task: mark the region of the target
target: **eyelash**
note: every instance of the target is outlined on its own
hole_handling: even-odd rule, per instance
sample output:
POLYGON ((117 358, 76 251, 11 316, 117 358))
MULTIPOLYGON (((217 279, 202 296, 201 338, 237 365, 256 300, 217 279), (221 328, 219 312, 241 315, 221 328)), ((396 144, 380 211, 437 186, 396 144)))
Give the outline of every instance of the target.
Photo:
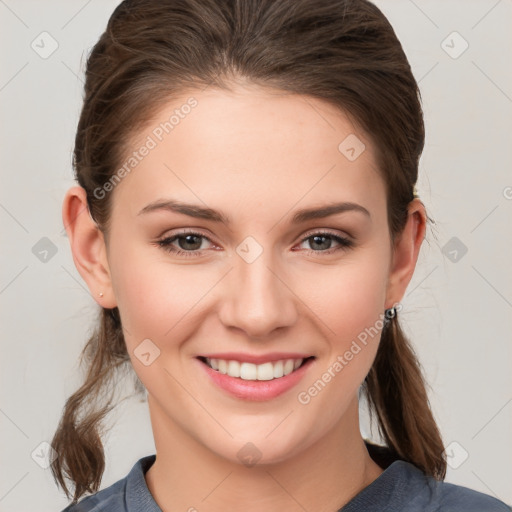
MULTIPOLYGON (((156 241, 156 245, 164 250, 177 256, 193 257, 197 257, 201 256, 202 250, 186 251, 174 248, 171 243, 180 238, 184 238, 189 235, 193 235, 207 240, 211 243, 213 243, 209 238, 199 232, 189 231, 185 231, 169 237, 156 241)), ((299 242, 302 243, 316 236, 322 236, 331 238, 338 242, 340 246, 323 251, 306 250, 307 254, 324 254, 329 255, 340 250, 347 250, 351 248, 355 245, 353 241, 347 238, 325 231, 319 231, 308 235, 299 242)))

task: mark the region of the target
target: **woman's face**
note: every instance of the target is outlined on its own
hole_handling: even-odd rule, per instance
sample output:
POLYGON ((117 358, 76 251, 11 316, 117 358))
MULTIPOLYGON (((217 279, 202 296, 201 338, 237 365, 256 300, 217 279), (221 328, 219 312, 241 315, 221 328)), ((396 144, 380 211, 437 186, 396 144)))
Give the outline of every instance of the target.
POLYGON ((112 223, 107 246, 108 265, 115 302, 119 309, 133 367, 147 389, 156 439, 164 432, 184 432, 202 446, 234 462, 257 458, 262 463, 287 459, 334 431, 355 429, 353 414, 359 388, 372 365, 379 343, 384 309, 401 299, 406 283, 395 286, 390 278, 392 263, 384 183, 378 171, 371 141, 332 106, 310 97, 239 87, 232 93, 210 89, 192 92, 168 104, 138 137, 120 182, 113 187, 112 223), (238 360, 246 379, 228 376, 209 368, 202 358, 216 356, 229 362, 218 362, 236 373, 238 360), (306 364, 287 376, 265 380, 292 366, 275 360, 307 359, 306 364), (341 203, 353 205, 330 215, 303 214, 341 203), (172 210, 170 203, 189 205, 180 212, 172 210))

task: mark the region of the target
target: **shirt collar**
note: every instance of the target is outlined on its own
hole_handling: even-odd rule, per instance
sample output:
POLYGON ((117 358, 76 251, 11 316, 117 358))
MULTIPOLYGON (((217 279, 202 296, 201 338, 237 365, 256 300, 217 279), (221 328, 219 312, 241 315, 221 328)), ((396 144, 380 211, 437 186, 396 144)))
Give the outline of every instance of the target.
POLYGON ((363 510, 366 512, 397 512, 405 509, 408 502, 429 484, 429 479, 421 470, 412 464, 402 460, 396 460, 387 467, 376 479, 363 489, 344 506, 337 512, 359 512, 363 510))
MULTIPOLYGON (((395 460, 372 482, 347 503, 339 512, 359 512, 363 510, 367 512, 380 512, 401 510, 415 493, 415 489, 419 490, 425 486, 427 478, 419 468, 403 460, 395 460)), ((126 502, 125 507, 128 512, 138 512, 142 509, 146 512, 162 512, 149 490, 145 478, 145 473, 156 460, 156 454, 140 458, 127 476, 126 491, 126 502)))
POLYGON ((146 512, 162 512, 148 489, 144 476, 146 472, 156 460, 156 455, 154 454, 142 458, 135 464, 127 476, 126 493, 126 502, 125 507, 128 512, 138 512, 142 510, 146 512))

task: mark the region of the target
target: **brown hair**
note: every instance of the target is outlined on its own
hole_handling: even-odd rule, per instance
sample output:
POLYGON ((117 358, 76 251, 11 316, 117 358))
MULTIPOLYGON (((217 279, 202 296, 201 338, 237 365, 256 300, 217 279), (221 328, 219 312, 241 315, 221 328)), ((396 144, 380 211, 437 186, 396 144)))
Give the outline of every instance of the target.
MULTIPOLYGON (((418 174, 418 165, 425 138, 420 92, 400 43, 387 19, 375 5, 365 0, 125 0, 114 11, 103 34, 92 49, 87 61, 84 101, 76 133, 73 163, 78 183, 85 189, 91 215, 103 232, 108 235, 112 193, 102 197, 95 193, 113 176, 129 150, 131 140, 153 117, 164 104, 184 90, 209 86, 229 90, 231 84, 239 80, 325 100, 345 112, 374 141, 379 167, 386 185, 388 222, 392 243, 403 230, 418 174)), ((84 383, 67 401, 52 444, 58 455, 51 467, 55 479, 70 497, 65 479, 71 480, 75 487, 73 501, 86 492, 97 492, 106 463, 100 433, 103 419, 112 408, 112 397, 105 390, 112 389, 114 376, 121 368, 130 367, 118 310, 101 309, 99 323, 84 349, 81 361, 87 360, 87 375, 84 383)), ((391 453, 438 479, 445 479, 446 467, 443 443, 430 407, 421 370, 415 354, 395 317, 384 327, 375 361, 363 384, 370 409, 376 411, 380 433, 391 453)))

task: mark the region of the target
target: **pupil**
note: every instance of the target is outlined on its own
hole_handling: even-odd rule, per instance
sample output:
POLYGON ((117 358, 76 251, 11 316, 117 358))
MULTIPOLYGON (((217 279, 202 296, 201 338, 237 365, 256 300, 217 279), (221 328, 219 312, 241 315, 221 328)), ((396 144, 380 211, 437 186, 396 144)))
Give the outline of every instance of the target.
MULTIPOLYGON (((329 237, 321 235, 315 235, 313 238, 314 243, 317 243, 318 238, 319 239, 323 239, 328 241, 326 242, 324 242, 324 247, 321 248, 328 249, 329 249, 329 246, 325 247, 325 244, 329 245, 328 240, 329 242, 329 237)), ((321 242, 320 245, 322 245, 321 242)))
POLYGON ((196 235, 188 235, 186 236, 181 238, 180 240, 180 245, 182 249, 197 249, 199 248, 201 244, 200 239, 201 238, 196 235), (183 245, 181 242, 184 238, 185 240, 185 244, 190 244, 198 246, 196 247, 183 247, 183 245), (195 242, 195 244, 189 240, 194 238, 198 240, 200 240, 195 242))

